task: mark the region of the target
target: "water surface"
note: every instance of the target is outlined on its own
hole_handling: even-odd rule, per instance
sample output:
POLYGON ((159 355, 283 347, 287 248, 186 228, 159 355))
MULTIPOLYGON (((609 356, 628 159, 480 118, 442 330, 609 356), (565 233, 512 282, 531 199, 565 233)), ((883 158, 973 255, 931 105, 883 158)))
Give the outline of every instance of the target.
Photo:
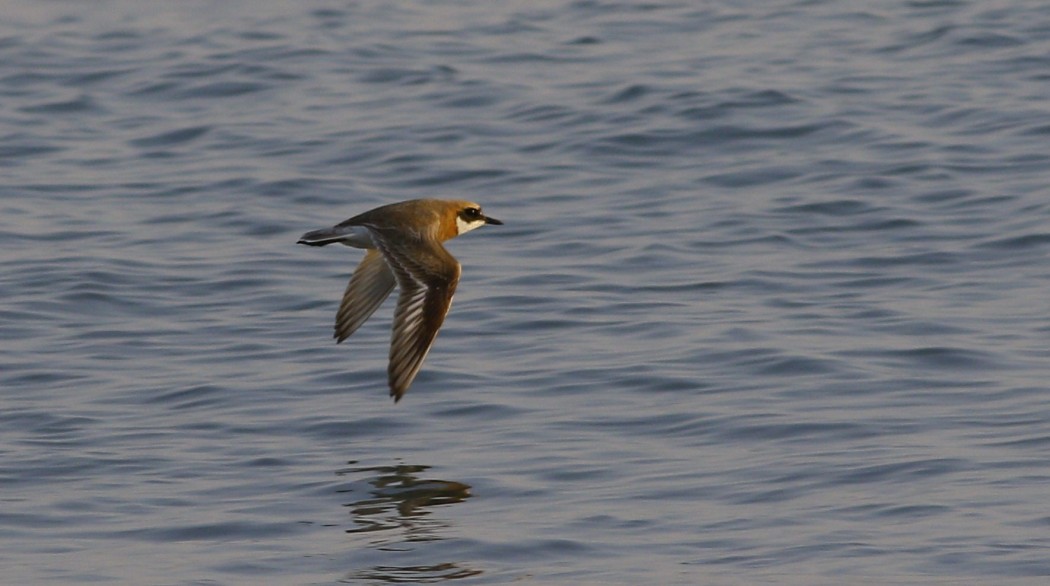
POLYGON ((11 2, 0 25, 0 317, 0 488, 0 562, 10 583, 187 584, 504 584, 794 584, 1039 583, 1050 573, 1048 301, 1048 12, 1040 1, 893 2, 861 7, 841 2, 317 2, 26 2, 11 2), (465 269, 454 307, 420 376, 398 406, 385 395, 391 303, 342 346, 330 340, 336 305, 360 251, 296 246, 297 236, 384 203, 418 197, 468 197, 505 222, 449 243, 465 269))

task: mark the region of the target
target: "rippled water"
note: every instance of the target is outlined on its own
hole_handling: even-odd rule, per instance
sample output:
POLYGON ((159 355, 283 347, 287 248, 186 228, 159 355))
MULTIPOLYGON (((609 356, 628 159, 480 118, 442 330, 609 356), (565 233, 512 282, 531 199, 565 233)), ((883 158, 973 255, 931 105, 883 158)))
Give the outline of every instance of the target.
POLYGON ((435 583, 644 584, 1040 583, 1050 572, 1049 295, 1050 11, 1037 1, 551 2, 13 2, 0 18, 0 341, 0 563, 8 583, 229 584, 435 583), (391 304, 342 346, 330 339, 336 305, 360 251, 295 246, 298 235, 384 203, 425 196, 471 198, 504 222, 449 243, 465 268, 456 303, 418 380, 398 406, 387 399, 385 378, 391 304))

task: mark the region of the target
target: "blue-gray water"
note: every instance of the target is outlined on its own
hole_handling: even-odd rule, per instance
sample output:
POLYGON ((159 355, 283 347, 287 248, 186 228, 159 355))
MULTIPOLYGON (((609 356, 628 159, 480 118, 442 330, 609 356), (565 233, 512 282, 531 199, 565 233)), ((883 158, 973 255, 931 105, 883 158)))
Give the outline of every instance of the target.
POLYGON ((1050 8, 1041 0, 637 2, 575 1, 484 2, 288 1, 171 2, 10 0, 0 15, 0 336, 0 565, 3 583, 138 584, 790 584, 1041 583, 1050 572, 1050 97, 1050 8), (449 243, 464 268, 456 302, 422 372, 400 405, 387 398, 385 374, 392 302, 342 346, 330 339, 336 305, 360 250, 296 246, 297 236, 384 203, 427 196, 472 198, 504 222, 449 243))

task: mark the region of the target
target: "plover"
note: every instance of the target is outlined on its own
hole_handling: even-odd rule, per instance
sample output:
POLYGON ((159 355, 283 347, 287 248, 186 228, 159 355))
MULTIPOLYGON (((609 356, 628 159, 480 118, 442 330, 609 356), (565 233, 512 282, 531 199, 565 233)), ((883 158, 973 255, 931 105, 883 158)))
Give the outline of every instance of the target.
POLYGON ((333 227, 307 232, 297 243, 315 246, 337 243, 368 250, 351 277, 336 317, 334 338, 341 343, 370 317, 397 285, 400 291, 394 316, 388 371, 390 394, 397 403, 412 383, 429 351, 450 307, 461 272, 461 265, 440 243, 487 224, 502 225, 501 221, 485 216, 478 204, 466 201, 429 199, 417 199, 381 206, 353 217, 333 227))

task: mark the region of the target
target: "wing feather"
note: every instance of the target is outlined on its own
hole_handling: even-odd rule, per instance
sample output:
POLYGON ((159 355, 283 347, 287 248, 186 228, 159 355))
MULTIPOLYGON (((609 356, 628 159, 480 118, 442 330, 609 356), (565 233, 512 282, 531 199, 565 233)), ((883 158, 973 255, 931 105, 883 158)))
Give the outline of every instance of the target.
POLYGON ((389 295, 396 284, 396 280, 382 254, 374 249, 369 249, 353 274, 344 293, 340 307, 336 317, 334 338, 340 343, 355 332, 378 308, 389 295))
POLYGON ((390 393, 398 402, 408 389, 421 367, 449 310, 461 272, 460 264, 436 241, 424 242, 417 241, 397 246, 384 242, 376 243, 397 281, 400 291, 394 317, 388 374, 390 393))

